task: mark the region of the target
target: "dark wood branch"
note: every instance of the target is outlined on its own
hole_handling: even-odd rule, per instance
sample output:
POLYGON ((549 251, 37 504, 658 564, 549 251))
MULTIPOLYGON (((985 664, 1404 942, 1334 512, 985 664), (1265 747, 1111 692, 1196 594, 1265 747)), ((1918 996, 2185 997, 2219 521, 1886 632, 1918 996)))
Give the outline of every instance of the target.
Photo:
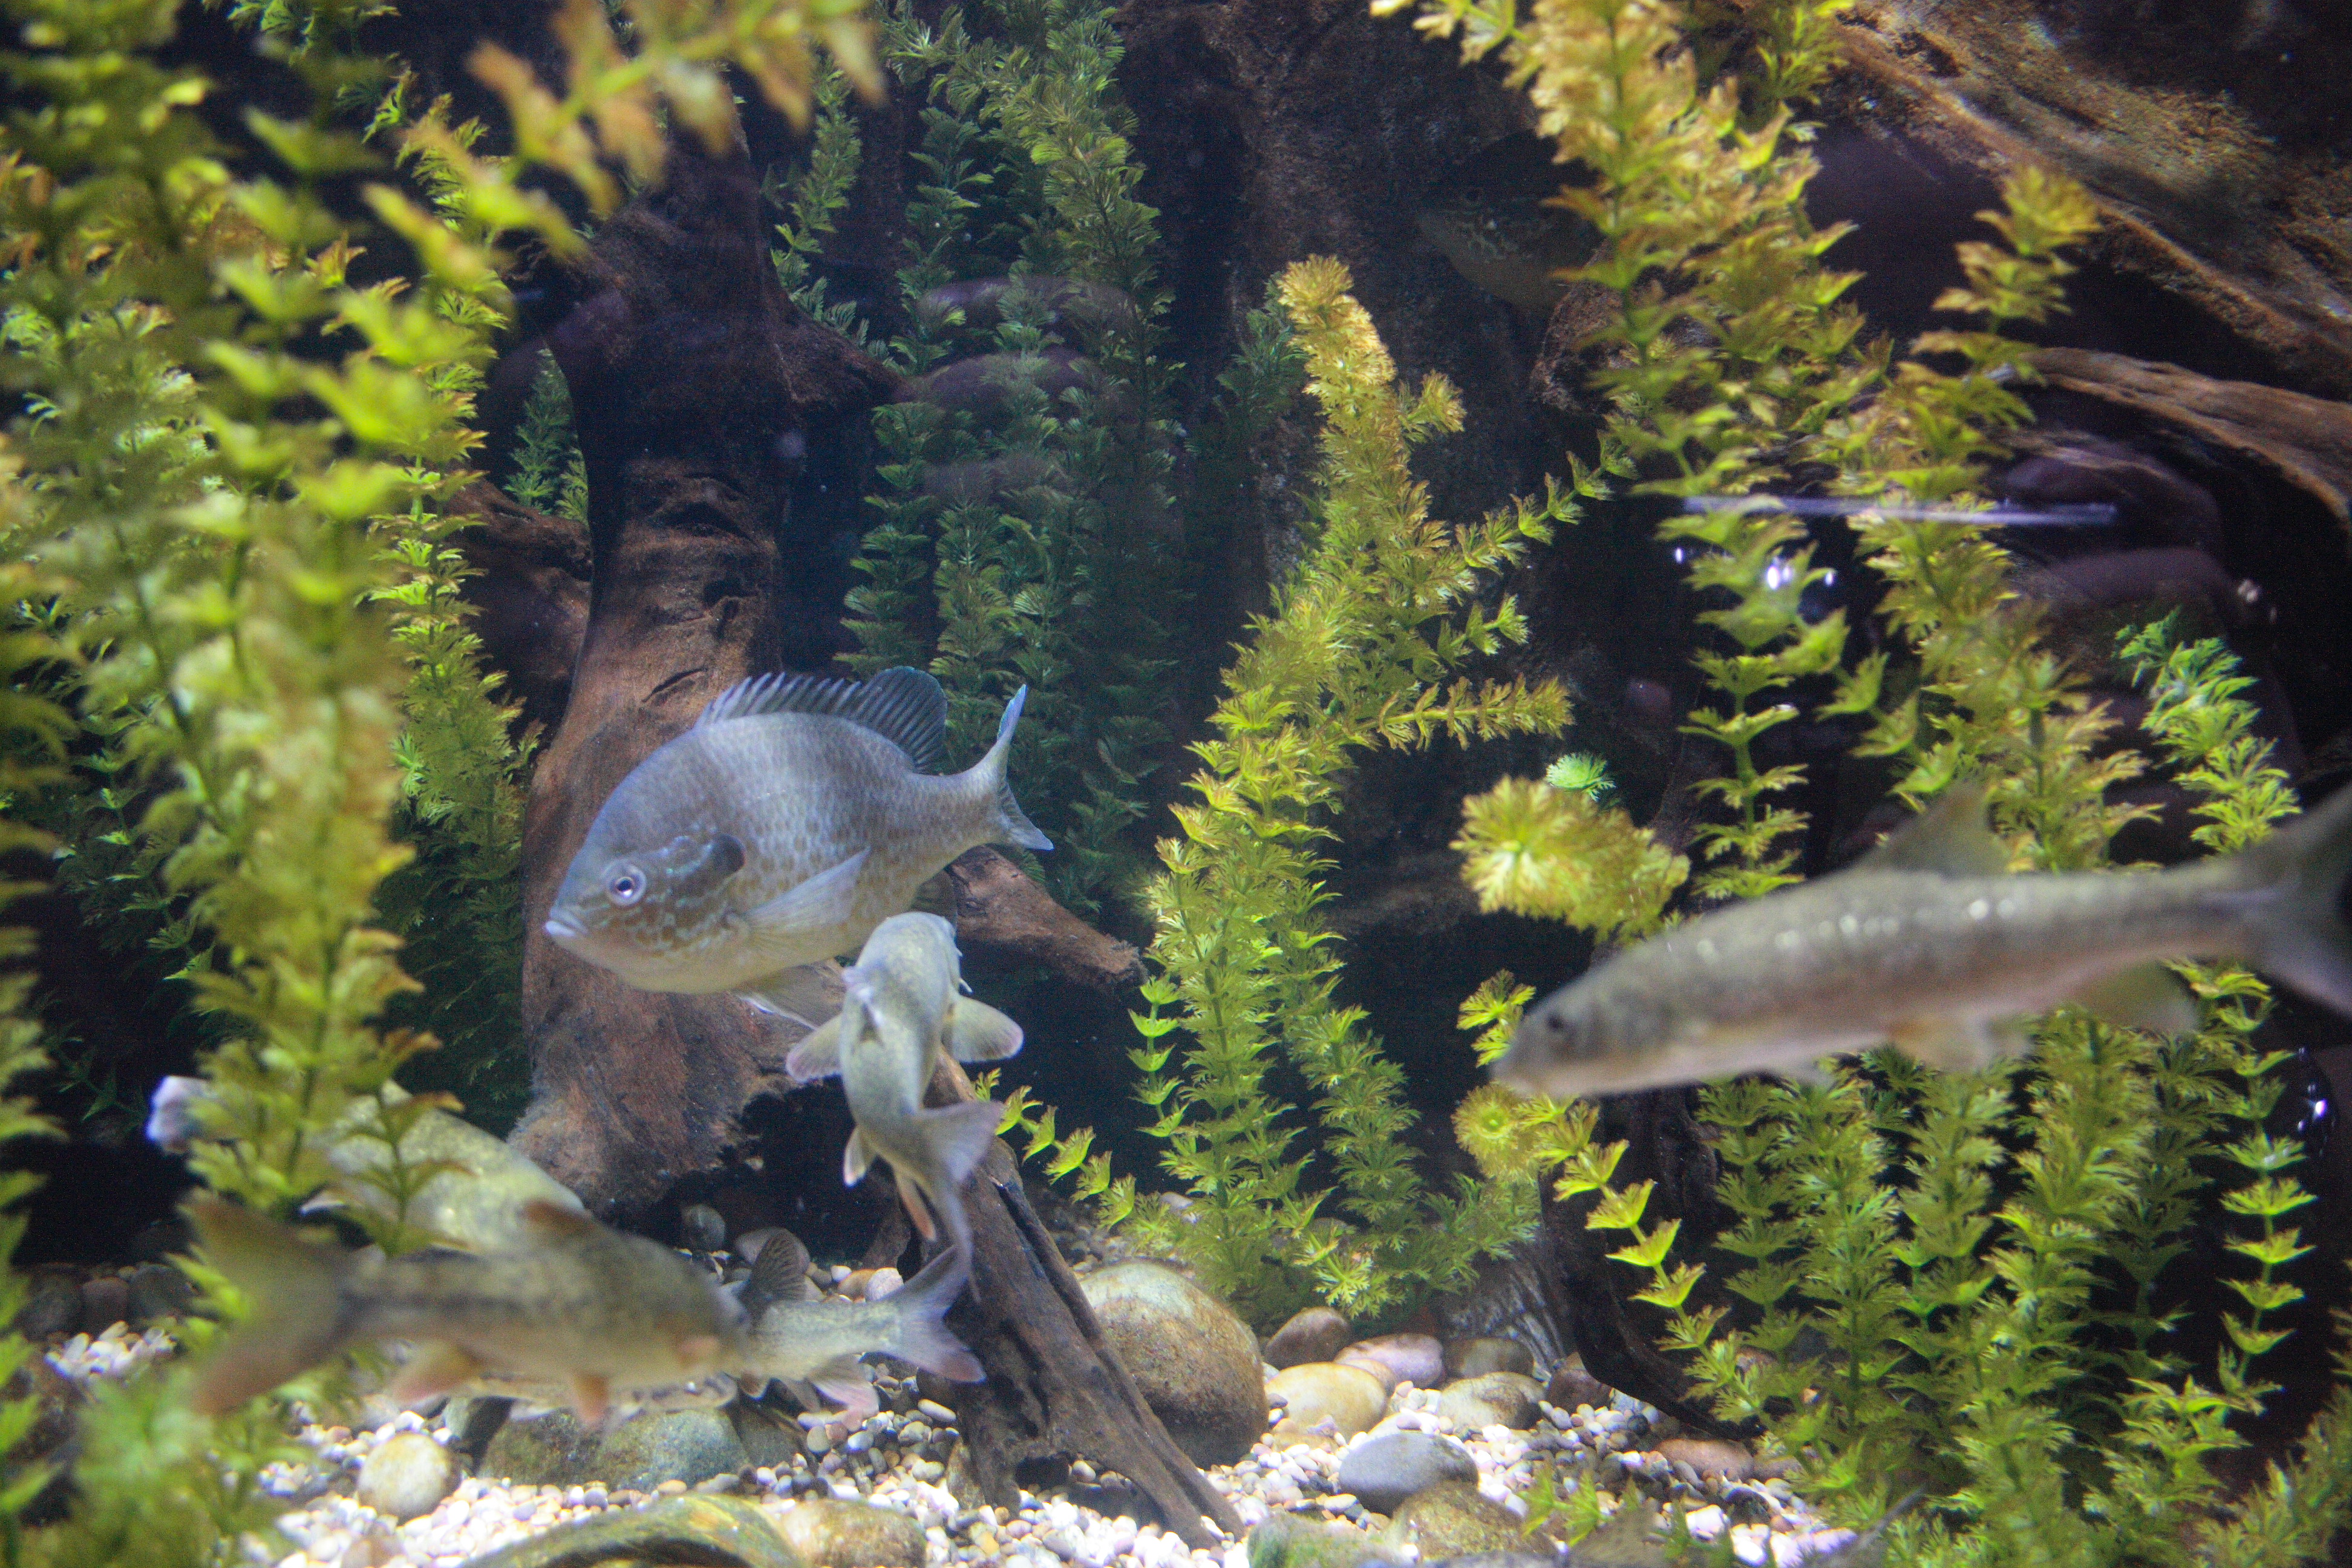
MULTIPOLYGON (((948 1324, 974 1352, 988 1374, 985 1383, 958 1386, 953 1402, 971 1473, 991 1504, 1018 1507, 1017 1468, 1032 1459, 1081 1459, 1125 1477, 1158 1509, 1167 1528, 1197 1549, 1219 1546, 1218 1530, 1238 1536, 1244 1527, 1229 1502, 1171 1439, 1100 1329, 1077 1281, 1025 1197, 1014 1156, 1000 1139, 992 1146, 964 1194, 973 1227, 971 1287, 948 1315, 948 1324)), ((970 1082, 953 1063, 943 1061, 926 1099, 933 1106, 972 1100, 970 1082)))

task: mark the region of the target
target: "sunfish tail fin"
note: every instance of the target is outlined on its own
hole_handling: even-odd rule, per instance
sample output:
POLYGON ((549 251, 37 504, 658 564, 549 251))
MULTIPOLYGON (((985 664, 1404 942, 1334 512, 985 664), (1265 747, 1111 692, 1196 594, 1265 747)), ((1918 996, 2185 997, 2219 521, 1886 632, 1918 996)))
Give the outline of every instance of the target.
POLYGON ((943 1317, 962 1292, 969 1279, 970 1258, 967 1247, 953 1247, 930 1260, 891 1300, 899 1307, 887 1349, 888 1353, 954 1382, 982 1382, 984 1374, 972 1352, 944 1325, 943 1317))
POLYGON ((1025 702, 1026 686, 1022 687, 1006 705, 996 740, 974 768, 972 773, 992 790, 996 817, 991 841, 1014 844, 1036 851, 1051 851, 1053 842, 1030 822, 1013 794, 1007 774, 1012 741, 1025 702))
POLYGON ((2352 926, 2346 921, 2343 900, 2347 879, 2352 879, 2352 787, 2347 787, 2280 829, 2268 840, 2246 851, 2249 872, 2255 881, 2280 888, 2284 895, 2258 908, 2251 919, 2251 961, 2302 993, 2352 1017, 2352 926))
POLYGON ((341 1349, 352 1338, 343 1285, 352 1257, 337 1247, 308 1240, 286 1226, 241 1207, 208 1196, 191 1203, 188 1212, 207 1258, 248 1300, 252 1314, 215 1346, 198 1377, 191 1402, 199 1414, 220 1415, 289 1381, 341 1349))

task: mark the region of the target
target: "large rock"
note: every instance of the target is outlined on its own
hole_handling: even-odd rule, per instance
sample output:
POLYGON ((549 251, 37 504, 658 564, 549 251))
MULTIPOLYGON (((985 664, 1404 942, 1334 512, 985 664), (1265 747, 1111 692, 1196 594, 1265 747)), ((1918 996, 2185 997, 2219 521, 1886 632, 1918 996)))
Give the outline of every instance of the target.
POLYGON ((1613 1402, 1612 1388, 1585 1369, 1580 1357, 1570 1356, 1554 1367, 1546 1388, 1545 1400, 1557 1407, 1570 1412, 1588 1405, 1599 1410, 1610 1409, 1613 1402))
POLYGON ((588 1568, 592 1564, 622 1563, 727 1565, 730 1568, 808 1568, 798 1553, 786 1544, 763 1510, 746 1500, 715 1495, 671 1498, 643 1508, 608 1511, 563 1525, 467 1562, 467 1568, 588 1568))
POLYGON ((1389 1392, 1381 1379, 1362 1367, 1327 1363, 1310 1363, 1283 1370, 1266 1383, 1267 1393, 1284 1400, 1286 1411, 1271 1434, 1277 1438, 1300 1438, 1321 1430, 1339 1437, 1351 1436, 1376 1425, 1386 1412, 1389 1392))
POLYGON ((1419 1431, 1393 1431, 1360 1442, 1344 1453, 1335 1479, 1338 1490, 1353 1495, 1373 1510, 1391 1514, 1408 1498, 1441 1482, 1476 1482, 1476 1462, 1462 1443, 1419 1431))
POLYGON ((1127 1263, 1083 1276, 1080 1284, 1108 1341, 1137 1382, 1140 1393, 1180 1447, 1198 1465, 1224 1464, 1244 1458, 1266 1427, 1267 1404, 1256 1338, 1233 1310, 1174 1270, 1151 1263, 1127 1263))
POLYGON ((725 1411, 696 1407, 674 1412, 641 1412, 602 1436, 583 1430, 568 1412, 555 1412, 530 1420, 509 1420, 490 1441, 479 1466, 482 1475, 535 1485, 570 1485, 600 1482, 610 1488, 651 1491, 665 1480, 677 1479, 692 1486, 718 1475, 736 1473, 750 1465, 750 1458, 725 1411))
POLYGON ((1332 1360, 1352 1339, 1353 1328, 1346 1317, 1329 1307, 1318 1306, 1303 1309, 1282 1325, 1264 1345, 1265 1362, 1279 1369, 1332 1360))
POLYGON ((922 1525, 910 1516, 862 1502, 832 1499, 814 1499, 769 1516, 782 1538, 812 1568, 925 1568, 926 1541, 922 1525))
POLYGON ((358 1501, 401 1523, 432 1511, 456 1487, 462 1474, 456 1454, 422 1432, 404 1431, 393 1434, 371 1451, 361 1466, 356 1489, 358 1501))
POLYGON ((1383 1377, 1391 1390, 1401 1382, 1409 1382, 1424 1388, 1433 1388, 1444 1382, 1444 1363, 1441 1342, 1428 1334, 1400 1332, 1358 1342, 1344 1348, 1335 1359, 1341 1364, 1360 1365, 1383 1377))
POLYGON ((1444 1346, 1444 1365, 1447 1376, 1454 1379, 1474 1378, 1491 1373, 1532 1373, 1534 1363, 1533 1351, 1516 1340, 1499 1337, 1475 1337, 1446 1342, 1444 1346))
POLYGON ((1320 1522, 1296 1514, 1283 1513, 1272 1516, 1251 1531, 1246 1542, 1247 1568, 1367 1568, 1396 1561, 1387 1554, 1380 1539, 1346 1525, 1320 1522))
POLYGON ((1472 1480, 1448 1480, 1420 1489, 1398 1504, 1388 1537, 1395 1545, 1412 1545, 1424 1563, 1473 1554, 1522 1550, 1528 1539, 1517 1514, 1483 1493, 1472 1480))
POLYGON ((1543 1389, 1530 1377, 1514 1372, 1496 1372, 1450 1384, 1438 1396, 1438 1413, 1460 1430, 1475 1431, 1493 1425, 1521 1431, 1533 1426, 1539 1415, 1538 1402, 1543 1389))

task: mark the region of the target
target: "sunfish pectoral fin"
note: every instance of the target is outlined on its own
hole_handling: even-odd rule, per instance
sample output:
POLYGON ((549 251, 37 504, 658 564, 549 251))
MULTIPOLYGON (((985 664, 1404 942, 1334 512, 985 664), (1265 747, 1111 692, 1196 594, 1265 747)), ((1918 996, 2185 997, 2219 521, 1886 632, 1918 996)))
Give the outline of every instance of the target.
POLYGON ((393 1379, 388 1390, 394 1401, 404 1405, 416 1404, 447 1393, 469 1382, 480 1373, 483 1364, 466 1350, 444 1341, 423 1345, 393 1379))
POLYGON ((854 1356, 843 1356, 824 1364, 812 1379, 818 1394, 843 1405, 839 1417, 845 1425, 860 1425, 878 1412, 878 1400, 872 1384, 870 1373, 854 1356))
POLYGON ((1888 1030, 1891 1042, 1918 1062, 1950 1074, 1979 1071, 2004 1058, 2023 1055, 2031 1047, 2031 1037, 2021 1023, 2013 1020, 1998 1021, 1946 1016, 1928 1016, 1906 1021, 1888 1030))
POLYGON ((2199 1019, 2195 1004, 2181 981, 2163 965, 2149 963, 2104 975, 2076 991, 2071 1000, 2109 1025, 2143 1029, 2167 1037, 2193 1034, 2199 1019))
POLYGON ((796 1084, 804 1084, 837 1075, 842 1071, 841 1018, 837 1016, 817 1026, 793 1047, 786 1060, 786 1072, 796 1084))
POLYGON ((609 1380, 603 1375, 578 1372, 570 1380, 572 1404, 576 1418, 583 1427, 597 1428, 602 1426, 611 1412, 611 1392, 609 1380))
POLYGON ((1024 1040, 1022 1027, 1003 1012, 967 997, 957 999, 952 1005, 945 1029, 945 1042, 951 1056, 960 1062, 996 1061, 1016 1055, 1024 1040))
POLYGON ((791 947, 847 923, 852 915, 857 881, 871 851, 863 850, 775 897, 740 914, 753 947, 791 947))
POLYGON ((1848 869, 1924 872, 1951 877, 1992 876, 2006 871, 2011 857, 2010 848, 1990 829, 1985 816, 1986 793, 1980 782, 1968 780, 1951 787, 1919 814, 1887 835, 1880 844, 1848 869))
POLYGON ((827 959, 815 963, 798 965, 761 978, 737 989, 736 994, 760 1013, 783 1017, 812 1028, 841 1011, 844 992, 841 967, 835 960, 827 959))

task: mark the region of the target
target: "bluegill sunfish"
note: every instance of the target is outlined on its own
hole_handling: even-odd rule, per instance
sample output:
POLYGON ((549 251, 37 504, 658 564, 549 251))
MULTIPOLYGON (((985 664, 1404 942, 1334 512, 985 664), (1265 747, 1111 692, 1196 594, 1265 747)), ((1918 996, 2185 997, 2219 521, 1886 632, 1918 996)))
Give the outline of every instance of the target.
POLYGON ((1892 1043, 1929 1066, 1968 1071, 2026 1048, 2022 1020, 2064 1003, 2077 1003, 2106 1020, 2178 1035, 2195 1027, 2192 1001, 2162 961, 2242 960, 2338 1011, 2352 1016, 2352 935, 2336 901, 2352 865, 2352 789, 2345 790, 2246 851, 2158 871, 2003 874, 2009 851, 1984 824, 1982 790, 1966 784, 1948 793, 1851 868, 1811 882, 1708 913, 1637 944, 1552 994, 1524 1016, 1493 1077, 1512 1089, 1559 1098, 1622 1092, 1759 1071, 1804 1073, 1819 1058, 1892 1043))
POLYGON ((740 1363, 748 1346, 740 1307, 712 1279, 682 1257, 649 1240, 612 1230, 585 1215, 535 1199, 523 1208, 533 1239, 524 1247, 488 1254, 434 1249, 387 1258, 315 1241, 268 1217, 215 1198, 203 1197, 188 1209, 207 1257, 251 1302, 254 1313, 215 1346, 197 1379, 193 1403, 200 1413, 219 1415, 347 1348, 376 1340, 406 1340, 421 1347, 391 1385, 394 1397, 411 1403, 484 1379, 562 1388, 582 1421, 593 1426, 635 1393, 689 1383, 740 1363))
POLYGON ((772 675, 740 683, 712 700, 689 730, 662 745, 625 777, 599 811, 554 900, 544 929, 558 944, 644 990, 694 994, 730 993, 812 1024, 833 1011, 829 960, 856 948, 881 921, 910 907, 919 887, 966 849, 1000 841, 1046 850, 1052 844, 1024 816, 1006 782, 1006 764, 1026 688, 1008 702, 993 746, 964 773, 929 774, 944 746, 946 700, 936 679, 919 670, 894 668, 866 682, 772 675))
POLYGON ((960 962, 952 925, 936 915, 908 912, 877 925, 845 977, 842 1011, 799 1043, 787 1059, 787 1073, 802 1083, 839 1073, 856 1124, 845 1152, 844 1179, 854 1185, 877 1156, 889 1161, 900 1194, 918 1230, 928 1239, 937 1235, 933 1213, 940 1215, 956 1248, 969 1253, 969 1226, 959 1192, 1002 1123, 1002 1107, 985 1101, 925 1110, 922 1100, 942 1047, 961 1062, 1001 1059, 1017 1053, 1024 1038, 1019 1026, 996 1009, 961 994, 960 962))

